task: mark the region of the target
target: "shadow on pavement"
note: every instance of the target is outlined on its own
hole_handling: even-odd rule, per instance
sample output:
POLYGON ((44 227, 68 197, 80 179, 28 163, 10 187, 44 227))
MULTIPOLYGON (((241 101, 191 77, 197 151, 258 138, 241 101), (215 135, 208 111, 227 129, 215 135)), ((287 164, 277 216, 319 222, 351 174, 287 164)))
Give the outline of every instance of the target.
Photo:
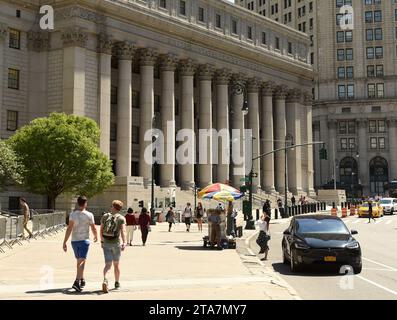
POLYGON ((289 266, 285 264, 281 263, 272 263, 272 266, 275 271, 283 275, 291 276, 304 277, 333 277, 342 276, 342 274, 339 274, 339 266, 309 266, 304 268, 298 272, 292 272, 289 266))
POLYGON ((27 291, 24 293, 29 294, 49 294, 60 293, 70 295, 100 295, 104 294, 101 290, 89 291, 77 292, 73 289, 69 288, 61 288, 57 289, 51 289, 43 290, 27 291))
POLYGON ((175 248, 182 250, 200 251, 221 251, 223 250, 216 249, 212 249, 208 247, 203 247, 202 245, 199 245, 195 246, 176 246, 175 248))

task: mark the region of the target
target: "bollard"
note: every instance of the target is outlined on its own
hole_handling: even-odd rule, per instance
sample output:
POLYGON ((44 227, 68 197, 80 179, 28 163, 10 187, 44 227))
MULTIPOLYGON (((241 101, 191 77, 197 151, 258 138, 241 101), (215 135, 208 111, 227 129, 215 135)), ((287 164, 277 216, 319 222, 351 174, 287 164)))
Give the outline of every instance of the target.
POLYGON ((334 206, 331 210, 331 215, 333 216, 337 216, 337 210, 334 206))
POLYGON ((351 207, 351 203, 349 201, 347 204, 347 208, 350 209, 351 207))
POLYGON ((256 220, 259 220, 259 209, 256 209, 256 220))
POLYGON ((292 209, 292 207, 288 207, 288 215, 289 217, 293 216, 292 209))
POLYGON ((356 211, 355 205, 354 207, 353 204, 350 208, 350 216, 354 216, 356 211))
POLYGON ((298 215, 301 215, 302 211, 301 205, 298 205, 298 215))
POLYGON ((295 204, 292 208, 292 213, 295 217, 296 213, 296 208, 295 204))
POLYGON ((278 211, 279 210, 275 209, 275 219, 278 219, 278 211))
POLYGON ((345 207, 343 207, 341 211, 342 211, 342 218, 346 218, 347 216, 347 208, 345 207))

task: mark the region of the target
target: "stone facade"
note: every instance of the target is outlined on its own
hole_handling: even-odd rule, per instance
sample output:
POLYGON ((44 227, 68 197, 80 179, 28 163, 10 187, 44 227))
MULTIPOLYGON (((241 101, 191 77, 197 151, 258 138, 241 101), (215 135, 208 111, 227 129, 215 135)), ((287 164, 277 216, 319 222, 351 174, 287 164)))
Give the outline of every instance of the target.
MULTIPOLYGON (((65 0, 55 3, 55 29, 50 32, 37 30, 38 8, 35 1, 2 1, 0 21, 5 33, 0 43, 0 75, 3 81, 0 91, 1 110, 0 135, 2 139, 11 135, 8 110, 18 112, 17 128, 33 119, 56 111, 83 115, 94 119, 101 127, 101 150, 113 160, 117 178, 115 186, 92 201, 99 206, 105 206, 114 195, 129 204, 142 200, 149 201, 152 166, 144 161, 144 153, 148 144, 143 134, 151 128, 165 128, 167 123, 171 123, 171 135, 184 127, 196 131, 196 149, 192 157, 196 161, 205 150, 200 148, 198 129, 252 129, 254 137, 254 155, 282 146, 287 133, 293 134, 296 143, 307 141, 312 127, 303 128, 311 115, 311 106, 304 97, 310 93, 313 75, 310 63, 309 38, 303 34, 223 1, 184 1, 186 6, 180 5, 178 1, 146 1, 142 0, 93 2, 89 0, 78 2, 65 0), (20 71, 20 89, 8 89, 8 71, 11 66, 20 71), (11 30, 18 30, 21 40, 21 48, 12 48, 9 44, 11 30), (236 94, 232 85, 238 80, 246 94, 236 94), (262 36, 263 32, 273 41, 279 44, 274 46, 264 42, 262 36), (32 31, 32 25, 35 33, 30 46, 26 45, 27 37, 32 31), (242 109, 246 98, 249 114, 245 118, 242 109), (21 18, 15 18, 15 10, 21 10, 21 18), (294 116, 287 119, 290 107, 294 116)), ((230 182, 237 187, 244 183, 231 171, 236 165, 215 164, 211 161, 206 164, 174 164, 170 162, 155 166, 156 198, 177 198, 177 203, 187 198, 183 190, 188 190, 195 184, 202 187, 212 182, 230 182)), ((284 193, 283 165, 275 155, 253 165, 258 177, 254 179, 254 189, 259 195, 284 193)), ((294 150, 288 155, 292 162, 297 157, 288 183, 291 193, 313 195, 313 159, 305 155, 305 150, 294 150)), ((165 150, 175 150, 180 143, 171 138, 165 150)), ((7 194, 2 197, 3 206, 7 207, 7 194)), ((218 150, 230 149, 230 146, 221 145, 218 150)), ((211 144, 206 151, 211 154, 211 144)))

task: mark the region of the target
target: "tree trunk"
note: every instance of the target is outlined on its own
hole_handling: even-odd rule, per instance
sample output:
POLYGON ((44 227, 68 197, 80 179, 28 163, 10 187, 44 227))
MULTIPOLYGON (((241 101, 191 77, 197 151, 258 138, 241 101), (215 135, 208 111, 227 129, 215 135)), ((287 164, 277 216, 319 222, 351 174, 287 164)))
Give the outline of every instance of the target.
POLYGON ((50 209, 55 210, 55 206, 56 196, 52 195, 48 195, 47 204, 48 209, 50 209))

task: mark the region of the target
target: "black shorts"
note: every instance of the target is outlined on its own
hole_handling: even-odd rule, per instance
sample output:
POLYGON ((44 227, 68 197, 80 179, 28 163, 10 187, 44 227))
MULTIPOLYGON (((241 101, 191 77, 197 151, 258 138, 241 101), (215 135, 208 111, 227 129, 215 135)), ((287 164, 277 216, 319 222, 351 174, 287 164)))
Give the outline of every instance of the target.
POLYGON ((190 225, 191 223, 191 218, 190 217, 186 217, 185 216, 184 221, 186 225, 190 225))

